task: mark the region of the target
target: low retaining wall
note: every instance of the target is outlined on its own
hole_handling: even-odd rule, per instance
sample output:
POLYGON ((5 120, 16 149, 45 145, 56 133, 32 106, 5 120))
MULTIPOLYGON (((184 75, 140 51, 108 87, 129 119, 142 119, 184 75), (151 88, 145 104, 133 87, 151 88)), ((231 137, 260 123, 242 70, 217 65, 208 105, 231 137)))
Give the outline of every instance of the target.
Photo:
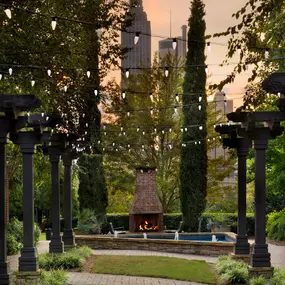
POLYGON ((101 249, 124 250, 143 250, 165 252, 187 254, 206 255, 211 256, 215 256, 226 255, 234 251, 234 242, 206 242, 186 241, 178 240, 180 241, 170 240, 162 240, 134 238, 120 238, 96 236, 76 236, 76 245, 86 245, 93 249, 101 249))

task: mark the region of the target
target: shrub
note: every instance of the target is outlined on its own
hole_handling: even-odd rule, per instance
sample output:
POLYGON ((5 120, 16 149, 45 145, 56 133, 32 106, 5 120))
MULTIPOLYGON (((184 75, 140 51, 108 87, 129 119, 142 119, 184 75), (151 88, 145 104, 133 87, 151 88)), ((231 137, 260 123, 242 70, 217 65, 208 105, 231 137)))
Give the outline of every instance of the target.
POLYGON ((285 285, 285 270, 277 267, 274 268, 273 278, 271 280, 270 285, 285 285))
POLYGON ((68 277, 66 273, 64 271, 60 270, 55 270, 53 271, 42 271, 41 274, 41 280, 39 284, 40 285, 67 285, 68 277))
POLYGON ((81 213, 80 214, 78 222, 78 228, 80 231, 81 232, 85 234, 99 234, 101 230, 101 225, 98 221, 95 215, 94 211, 93 211, 89 209, 83 209, 81 213))
POLYGON ((229 284, 242 284, 247 283, 249 276, 249 274, 248 265, 242 262, 234 261, 228 256, 223 256, 218 259, 218 261, 216 264, 216 269, 218 273, 220 276, 220 280, 222 283, 229 284))
POLYGON ((266 226, 266 230, 270 239, 277 240, 285 240, 285 209, 281 210, 283 211, 277 212, 275 211, 269 214, 268 213, 268 218, 266 226))
POLYGON ((250 278, 249 285, 266 285, 266 281, 262 276, 258 276, 260 277, 256 277, 251 279, 250 278))
MULTIPOLYGON (((19 251, 23 246, 23 232, 24 234, 23 226, 23 222, 18 220, 17 218, 12 218, 7 226, 7 254, 10 255, 17 254, 19 251)), ((39 240, 40 234, 41 234, 39 226, 35 223, 34 226, 34 235, 35 247, 39 240)))
POLYGON ((86 258, 91 255, 92 251, 91 249, 85 246, 77 248, 76 248, 69 251, 65 253, 59 254, 52 254, 48 253, 40 254, 39 257, 39 265, 41 269, 49 270, 62 269, 69 269, 78 268, 82 266, 86 258))

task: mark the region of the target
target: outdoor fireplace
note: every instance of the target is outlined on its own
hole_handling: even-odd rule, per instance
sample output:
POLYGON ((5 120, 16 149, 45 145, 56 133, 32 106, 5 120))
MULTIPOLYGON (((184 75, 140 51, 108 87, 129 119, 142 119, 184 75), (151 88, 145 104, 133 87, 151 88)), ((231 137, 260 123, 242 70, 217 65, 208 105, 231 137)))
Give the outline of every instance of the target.
POLYGON ((156 169, 148 167, 138 167, 136 170, 136 191, 134 196, 134 200, 130 211, 129 222, 129 232, 142 232, 159 231, 163 231, 163 213, 162 208, 156 189, 156 169))

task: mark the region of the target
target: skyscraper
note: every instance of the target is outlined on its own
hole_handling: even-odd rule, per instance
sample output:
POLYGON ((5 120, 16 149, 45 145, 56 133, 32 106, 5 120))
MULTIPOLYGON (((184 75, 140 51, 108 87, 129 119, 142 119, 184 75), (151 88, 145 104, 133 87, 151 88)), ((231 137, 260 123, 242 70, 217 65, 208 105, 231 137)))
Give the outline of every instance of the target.
POLYGON ((147 15, 143 8, 143 0, 130 0, 130 4, 135 7, 131 8, 131 13, 134 14, 134 20, 131 27, 127 27, 127 32, 122 32, 121 43, 123 48, 128 48, 129 50, 122 61, 122 68, 125 70, 129 68, 131 74, 135 74, 139 73, 139 69, 131 69, 132 68, 138 68, 142 66, 147 67, 151 67, 151 25, 147 18, 147 15), (134 38, 137 32, 139 35, 139 40, 137 44, 134 44, 134 38))
POLYGON ((182 36, 176 37, 177 44, 177 48, 174 50, 172 45, 173 43, 173 38, 169 38, 162 40, 159 41, 159 54, 162 59, 168 53, 175 55, 175 54, 183 60, 187 59, 186 58, 187 34, 187 26, 185 25, 183 25, 181 29, 182 29, 182 36))

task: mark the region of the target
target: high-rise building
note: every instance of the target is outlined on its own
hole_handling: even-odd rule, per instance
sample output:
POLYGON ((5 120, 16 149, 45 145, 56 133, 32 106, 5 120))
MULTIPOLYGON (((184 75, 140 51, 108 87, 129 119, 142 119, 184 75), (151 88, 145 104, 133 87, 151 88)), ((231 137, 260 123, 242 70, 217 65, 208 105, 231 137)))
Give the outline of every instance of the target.
POLYGON ((136 74, 140 72, 139 69, 134 69, 132 68, 146 67, 151 68, 151 25, 147 18, 147 15, 143 8, 143 0, 130 0, 130 5, 137 5, 131 8, 131 12, 134 16, 134 20, 131 27, 126 28, 127 32, 122 32, 121 43, 123 48, 128 48, 129 50, 125 55, 122 61, 122 67, 125 71, 128 68, 132 69, 129 71, 133 74, 136 74), (139 35, 139 41, 134 45, 134 38, 137 32, 139 35))
POLYGON ((187 26, 185 25, 183 25, 181 29, 182 29, 182 36, 180 36, 176 37, 177 46, 175 50, 173 48, 173 38, 169 38, 162 40, 159 41, 159 54, 162 59, 165 55, 170 53, 171 54, 176 55, 182 59, 180 60, 185 60, 186 58, 186 53, 187 39, 186 34, 187 36, 187 26))

